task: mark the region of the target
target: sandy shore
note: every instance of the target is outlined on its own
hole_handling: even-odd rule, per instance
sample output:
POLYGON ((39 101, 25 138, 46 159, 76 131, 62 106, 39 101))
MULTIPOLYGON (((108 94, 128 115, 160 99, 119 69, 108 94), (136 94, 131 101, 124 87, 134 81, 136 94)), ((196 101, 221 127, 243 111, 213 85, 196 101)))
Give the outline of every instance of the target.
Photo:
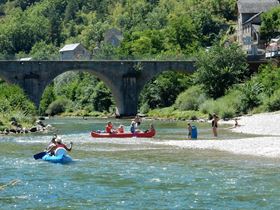
MULTIPOLYGON (((235 154, 250 155, 267 157, 276 158, 280 158, 280 112, 275 112, 273 113, 266 113, 249 116, 240 117, 238 121, 240 126, 231 130, 234 132, 253 134, 264 135, 266 136, 252 138, 229 140, 197 140, 175 141, 167 141, 162 144, 184 148, 195 149, 210 149, 230 152, 235 154)), ((234 124, 233 120, 228 122, 219 122, 221 123, 234 124)))

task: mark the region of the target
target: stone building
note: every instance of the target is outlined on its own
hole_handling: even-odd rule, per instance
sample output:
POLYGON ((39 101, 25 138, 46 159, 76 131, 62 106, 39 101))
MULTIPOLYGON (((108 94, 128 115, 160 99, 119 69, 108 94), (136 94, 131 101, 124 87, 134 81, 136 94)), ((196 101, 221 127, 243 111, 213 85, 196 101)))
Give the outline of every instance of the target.
POLYGON ((280 4, 277 0, 238 0, 237 4, 238 8, 238 27, 237 34, 238 42, 242 45, 243 49, 247 51, 248 54, 254 55, 263 54, 265 46, 263 41, 260 36, 261 14, 280 4))
POLYGON ((68 44, 66 45, 59 51, 60 53, 61 60, 90 60, 90 53, 85 49, 83 45, 79 43, 74 43, 76 44, 68 44))

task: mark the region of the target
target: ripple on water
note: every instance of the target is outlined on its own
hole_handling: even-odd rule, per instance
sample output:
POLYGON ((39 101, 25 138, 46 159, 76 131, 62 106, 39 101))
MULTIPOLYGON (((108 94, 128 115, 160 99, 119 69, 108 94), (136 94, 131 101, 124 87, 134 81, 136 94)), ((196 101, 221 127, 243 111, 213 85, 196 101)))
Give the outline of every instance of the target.
MULTIPOLYGON (((21 180, 16 185, 10 185, 0 192, 0 201, 2 209, 43 209, 47 208, 62 209, 192 209, 279 209, 280 183, 279 177, 280 167, 279 161, 268 159, 261 159, 244 156, 236 156, 221 152, 203 150, 180 149, 153 143, 161 140, 135 139, 107 139, 97 140, 90 137, 88 132, 76 132, 62 135, 65 143, 74 142, 74 149, 70 154, 75 159, 74 163, 69 165, 53 164, 39 160, 35 161, 31 156, 44 148, 50 139, 52 135, 26 136, 18 138, 12 137, 0 142, 0 187, 14 180, 21 180)), ((168 128, 168 135, 172 129, 168 128)), ((59 125, 63 126, 62 119, 59 125)), ((87 124, 83 121, 82 127, 87 124)), ((183 132, 178 128, 178 132, 183 132)))

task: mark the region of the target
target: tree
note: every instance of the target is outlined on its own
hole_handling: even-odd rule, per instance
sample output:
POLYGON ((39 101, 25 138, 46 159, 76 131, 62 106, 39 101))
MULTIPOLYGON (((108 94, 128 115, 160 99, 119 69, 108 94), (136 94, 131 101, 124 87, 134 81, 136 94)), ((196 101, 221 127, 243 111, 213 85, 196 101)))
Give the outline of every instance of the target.
POLYGON ((178 47, 183 50, 185 50, 187 54, 191 46, 197 41, 195 26, 194 28, 194 26, 192 20, 190 16, 186 14, 177 14, 179 15, 174 15, 169 18, 169 22, 165 32, 166 36, 165 40, 169 46, 168 48, 175 49, 178 47))
POLYGON ((27 9, 28 7, 37 2, 41 0, 16 0, 16 5, 17 5, 23 10, 27 9))
POLYGON ((112 102, 112 96, 111 91, 107 88, 103 82, 99 82, 96 87, 95 90, 95 92, 92 96, 92 98, 94 110, 102 112, 105 111, 109 111, 109 109, 113 103, 112 102))
POLYGON ((217 39, 218 41, 220 31, 222 31, 222 27, 225 21, 221 18, 214 15, 207 8, 204 9, 200 8, 199 10, 193 11, 191 15, 193 19, 193 23, 195 27, 197 32, 197 36, 200 38, 200 42, 202 46, 211 46, 217 39))
POLYGON ((180 73, 170 72, 164 72, 144 87, 145 88, 141 91, 140 98, 140 106, 142 106, 146 104, 152 109, 157 108, 167 107, 172 105, 175 101, 178 95, 189 86, 191 82, 189 76, 184 75, 180 73))
POLYGON ((238 83, 244 80, 248 75, 248 70, 245 56, 242 50, 237 45, 233 44, 228 47, 224 47, 216 45, 212 47, 209 51, 201 50, 196 57, 197 61, 196 60, 197 71, 195 75, 197 85, 200 84, 208 96, 212 97, 215 99, 224 95, 226 91, 234 84, 238 83))
POLYGON ((68 21, 69 21, 75 18, 76 16, 77 11, 79 10, 79 6, 77 1, 75 0, 68 0, 67 3, 67 5, 65 11, 65 20, 68 21))
POLYGON ((39 113, 41 114, 45 114, 46 111, 50 104, 54 101, 55 101, 56 97, 54 93, 53 87, 54 89, 53 83, 51 83, 45 90, 42 96, 42 98, 40 102, 39 113))
POLYGON ((268 41, 272 38, 274 38, 279 35, 280 35, 280 6, 278 6, 261 15, 262 22, 261 23, 261 27, 260 29, 262 38, 268 41))
POLYGON ((30 54, 33 60, 58 60, 59 58, 59 49, 52 44, 47 44, 43 41, 39 42, 37 42, 32 48, 30 54))
POLYGON ((163 31, 153 30, 147 30, 139 32, 141 31, 134 32, 131 34, 125 37, 125 39, 122 44, 120 49, 122 54, 126 54, 127 52, 127 56, 130 56, 138 58, 147 57, 153 55, 159 54, 160 52, 164 50, 164 35, 163 31))

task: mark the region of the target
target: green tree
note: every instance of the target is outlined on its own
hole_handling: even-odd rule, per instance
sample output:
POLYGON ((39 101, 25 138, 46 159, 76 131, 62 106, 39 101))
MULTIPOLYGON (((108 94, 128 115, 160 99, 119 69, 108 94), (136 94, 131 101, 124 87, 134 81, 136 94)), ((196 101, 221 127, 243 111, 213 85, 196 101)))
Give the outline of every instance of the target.
POLYGON ((76 13, 77 13, 79 9, 79 5, 77 1, 75 0, 68 0, 67 3, 67 5, 65 11, 65 18, 64 18, 67 22, 71 20, 75 19, 76 15, 76 13))
POLYGON ((120 48, 121 54, 126 54, 127 57, 141 58, 146 57, 150 57, 151 55, 155 55, 160 53, 160 52, 164 50, 164 33, 163 31, 151 30, 147 30, 140 32, 141 31, 134 32, 130 35, 126 35, 125 39, 120 48))
POLYGON ((189 15, 185 14, 177 14, 179 15, 174 15, 169 18, 169 22, 165 32, 166 36, 166 37, 165 41, 167 46, 166 48, 176 50, 178 47, 187 53, 189 53, 192 48, 192 47, 197 40, 196 31, 196 30, 193 24, 192 19, 189 15))
POLYGON ((184 90, 191 84, 191 80, 190 77, 180 73, 168 72, 164 72, 145 86, 140 95, 140 106, 147 105, 152 109, 170 106, 174 103, 178 95, 184 90))
POLYGON ((43 41, 39 42, 37 42, 32 48, 30 54, 33 60, 58 60, 59 58, 59 49, 52 44, 47 44, 43 41))
POLYGON ((21 8, 23 10, 24 10, 31 6, 35 3, 41 1, 39 0, 18 0, 14 1, 16 2, 15 4, 21 8))
POLYGON ((209 97, 217 98, 223 96, 228 89, 234 84, 242 82, 248 75, 248 70, 245 56, 242 50, 236 45, 233 44, 228 47, 222 47, 217 45, 212 47, 209 51, 201 50, 196 57, 197 60, 196 63, 198 69, 195 75, 197 85, 200 84, 209 97))
POLYGON ((102 112, 105 111, 109 111, 109 110, 113 103, 112 102, 112 96, 111 91, 107 88, 103 82, 99 82, 96 87, 95 90, 94 95, 93 93, 92 98, 94 110, 102 112))
POLYGON ((219 37, 225 23, 225 20, 224 20, 220 17, 213 15, 213 13, 208 9, 210 8, 205 8, 203 9, 201 8, 191 13, 191 15, 193 19, 193 23, 195 27, 197 32, 197 36, 200 38, 200 42, 202 46, 211 46, 219 37))
POLYGON ((39 111, 40 114, 45 114, 47 109, 52 102, 56 100, 56 97, 53 89, 54 87, 52 82, 50 85, 48 85, 44 92, 42 96, 42 98, 40 102, 39 111))
POLYGON ((272 38, 274 38, 279 35, 280 35, 280 6, 278 6, 274 8, 267 12, 262 14, 261 17, 262 20, 260 29, 262 38, 267 40, 268 41, 272 38))

